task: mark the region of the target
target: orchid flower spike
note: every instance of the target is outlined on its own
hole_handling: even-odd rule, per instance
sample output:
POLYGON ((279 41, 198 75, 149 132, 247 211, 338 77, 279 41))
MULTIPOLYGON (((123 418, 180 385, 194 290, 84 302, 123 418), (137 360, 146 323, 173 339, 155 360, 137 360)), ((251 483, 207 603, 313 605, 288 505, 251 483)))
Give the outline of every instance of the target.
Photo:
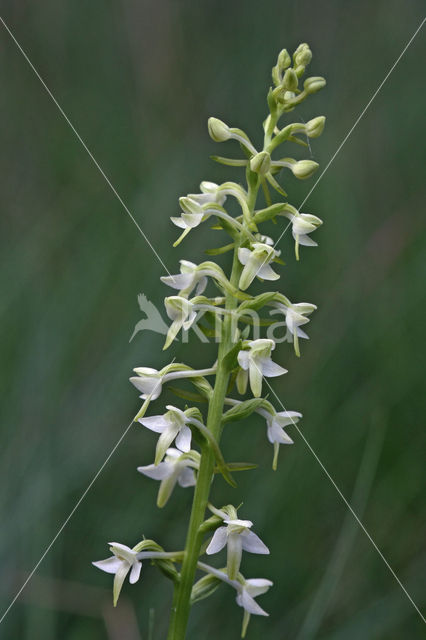
POLYGON ((246 390, 248 380, 250 381, 250 385, 252 392, 255 397, 260 397, 262 390, 262 377, 276 377, 287 373, 287 370, 272 361, 271 357, 271 353, 275 346, 274 340, 268 339, 257 339, 257 340, 243 342, 244 349, 238 352, 238 362, 240 366, 236 382, 239 393, 244 394, 246 390))
POLYGON ((225 526, 221 526, 217 528, 206 550, 207 555, 211 555, 217 553, 227 546, 227 573, 229 578, 233 580, 237 578, 239 572, 243 550, 251 553, 262 554, 269 554, 269 549, 254 532, 250 530, 253 524, 250 520, 242 520, 237 518, 237 510, 230 505, 222 510, 218 510, 213 507, 209 507, 212 512, 222 518, 225 526))
POLYGON ((110 550, 114 555, 104 560, 92 562, 94 566, 108 573, 115 574, 113 589, 113 603, 115 608, 125 579, 130 570, 129 582, 132 584, 136 583, 139 579, 142 566, 142 562, 138 558, 138 545, 132 549, 125 545, 115 542, 110 542, 110 550))
POLYGON ((275 412, 271 404, 271 411, 261 408, 260 408, 255 411, 266 419, 267 429, 267 437, 270 443, 273 444, 274 450, 273 462, 272 466, 273 470, 277 469, 278 456, 279 452, 279 446, 282 444, 286 445, 293 444, 293 441, 284 430, 287 426, 296 424, 302 416, 301 413, 294 411, 289 411, 275 412))
POLYGON ((307 323, 311 320, 305 316, 307 316, 317 309, 316 305, 309 303, 299 303, 287 305, 279 302, 274 302, 273 305, 276 308, 269 312, 271 316, 277 313, 283 313, 285 317, 286 327, 286 333, 285 340, 288 342, 293 342, 296 355, 300 357, 299 338, 309 339, 309 336, 299 327, 307 323))
POLYGON ((138 467, 137 470, 148 477, 160 481, 160 486, 157 501, 157 506, 161 508, 166 504, 177 482, 182 487, 196 486, 196 479, 194 469, 199 469, 199 462, 200 454, 194 450, 187 453, 183 453, 174 448, 167 449, 165 459, 158 464, 154 464, 138 467))
POLYGON ((163 458, 167 450, 176 438, 176 447, 183 452, 189 452, 191 447, 191 430, 188 425, 192 419, 186 413, 178 408, 168 404, 165 409, 169 410, 163 415, 159 415, 141 418, 138 420, 142 425, 155 432, 161 434, 157 444, 154 464, 158 465, 163 458))
POLYGON ((266 593, 273 584, 270 580, 259 578, 244 580, 237 589, 236 603, 244 609, 244 613, 241 637, 245 637, 251 614, 252 615, 258 615, 266 616, 270 615, 260 607, 255 600, 256 597, 265 593, 266 593))
POLYGON ((238 253, 239 262, 245 266, 240 276, 239 287, 242 290, 246 290, 253 281, 256 276, 264 280, 277 280, 280 276, 272 270, 269 264, 276 257, 280 255, 280 251, 277 251, 268 244, 260 242, 255 242, 251 244, 251 250, 247 248, 239 248, 238 253))

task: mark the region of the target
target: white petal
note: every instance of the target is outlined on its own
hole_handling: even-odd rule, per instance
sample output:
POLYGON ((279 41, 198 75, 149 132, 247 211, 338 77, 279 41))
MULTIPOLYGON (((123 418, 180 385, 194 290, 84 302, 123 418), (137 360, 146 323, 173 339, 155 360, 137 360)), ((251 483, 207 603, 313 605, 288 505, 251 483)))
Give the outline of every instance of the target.
POLYGON ((268 590, 274 583, 268 579, 256 578, 254 579, 250 579, 246 580, 246 589, 251 595, 255 597, 264 593, 268 591, 268 590))
POLYGON ((318 243, 316 242, 306 234, 302 234, 304 235, 299 235, 299 243, 300 245, 309 246, 318 246, 318 243))
POLYGON ((191 445, 191 441, 192 433, 189 427, 185 425, 181 429, 176 438, 176 447, 180 450, 184 452, 190 451, 191 445))
POLYGON ((129 583, 133 584, 137 582, 140 576, 141 568, 142 568, 142 564, 139 560, 133 564, 130 574, 129 579, 129 583))
POLYGON ((160 278, 163 283, 173 288, 178 290, 182 290, 188 288, 192 283, 194 279, 193 273, 182 273, 177 275, 169 276, 164 276, 160 278))
POLYGON ((147 428, 157 433, 161 433, 169 426, 170 422, 164 415, 153 416, 149 417, 141 418, 137 421, 147 428))
POLYGON ((116 606, 122 587, 124 581, 130 568, 130 565, 126 565, 125 563, 121 563, 121 565, 119 569, 115 575, 113 586, 113 600, 114 606, 116 606))
POLYGON ((241 534, 242 542, 243 549, 251 553, 262 554, 268 554, 270 553, 268 548, 254 532, 250 531, 246 531, 241 534))
POLYGON ((222 550, 225 546, 227 542, 227 527, 219 527, 215 532, 211 541, 206 550, 207 555, 211 555, 217 553, 222 550))
POLYGON ((249 353, 246 351, 239 351, 237 358, 240 366, 243 370, 247 370, 249 367, 249 353))
POLYGON ((196 295, 200 295, 203 293, 207 286, 208 282, 208 280, 206 276, 204 276, 200 279, 195 291, 196 295))
POLYGON ((249 520, 233 519, 226 519, 225 517, 224 521, 226 524, 235 525, 240 527, 249 528, 253 525, 253 522, 249 520))
POLYGON ((193 469, 187 467, 183 469, 182 470, 178 477, 178 482, 180 486, 186 488, 186 487, 195 486, 196 482, 195 475, 193 469))
POLYGON ((262 372, 265 377, 276 377, 287 373, 287 370, 275 363, 270 359, 265 358, 261 364, 262 372))
POLYGON ((239 604, 247 611, 251 614, 258 615, 268 616, 269 614, 262 609, 256 602, 252 596, 243 588, 241 595, 239 604))
POLYGON ((277 423, 273 423, 268 429, 267 433, 268 439, 271 443, 277 442, 280 444, 293 444, 293 441, 286 433, 277 423))
POLYGON ((110 542, 109 544, 114 554, 120 558, 124 559, 126 561, 130 564, 132 564, 135 558, 135 552, 131 548, 126 545, 120 543, 114 542, 110 542))
POLYGON ((100 561, 92 562, 93 565, 101 570, 111 574, 115 574, 122 563, 122 560, 121 560, 115 556, 100 561))
POLYGON ((188 225, 185 222, 182 218, 178 217, 172 217, 170 218, 173 223, 174 224, 180 228, 185 229, 186 229, 188 225))
POLYGON ((202 213, 182 213, 182 218, 186 224, 187 227, 194 228, 198 226, 202 221, 204 214, 202 213))
POLYGON ((138 472, 139 472, 153 479, 158 480, 162 480, 170 476, 173 472, 173 465, 167 462, 161 462, 157 465, 153 465, 141 466, 137 468, 138 472))
POLYGON ((280 278, 280 275, 275 272, 268 264, 263 264, 258 270, 256 274, 259 278, 272 281, 280 278))
POLYGON ((246 265, 247 262, 250 257, 251 253, 251 251, 247 248, 239 248, 238 253, 238 257, 241 264, 246 265))

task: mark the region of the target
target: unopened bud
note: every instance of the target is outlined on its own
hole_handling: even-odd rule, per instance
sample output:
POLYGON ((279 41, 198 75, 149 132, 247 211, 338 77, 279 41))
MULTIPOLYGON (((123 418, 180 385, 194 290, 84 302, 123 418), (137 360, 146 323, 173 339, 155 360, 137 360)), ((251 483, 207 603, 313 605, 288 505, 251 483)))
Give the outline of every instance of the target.
POLYGON ((270 154, 266 151, 262 151, 254 156, 250 161, 250 169, 254 172, 262 176, 269 172, 271 164, 271 159, 270 154))
POLYGON ((307 122, 305 126, 305 132, 308 137, 313 138, 319 137, 322 133, 325 125, 325 116, 319 116, 307 122))
POLYGON ((230 129, 224 122, 219 119, 212 117, 208 118, 208 131, 210 136, 214 141, 218 142, 222 142, 231 139, 231 134, 230 129))
POLYGON ((326 85, 326 80, 322 77, 310 77, 305 80, 304 85, 304 89, 307 94, 311 94, 315 93, 321 89, 326 85))
POLYGON ((278 58, 277 63, 278 66, 281 71, 285 71, 290 65, 291 63, 291 58, 289 54, 286 49, 283 49, 279 54, 278 58))
POLYGON ((294 92, 298 87, 298 78, 294 70, 292 69, 287 69, 284 75, 284 77, 282 83, 283 88, 289 91, 294 92))
POLYGON ((294 53, 293 57, 295 65, 300 65, 306 67, 310 62, 312 58, 312 53, 307 43, 301 43, 294 53))
POLYGON ((292 165, 291 169, 296 178, 303 179, 308 178, 315 172, 319 165, 315 162, 311 160, 301 160, 292 165))

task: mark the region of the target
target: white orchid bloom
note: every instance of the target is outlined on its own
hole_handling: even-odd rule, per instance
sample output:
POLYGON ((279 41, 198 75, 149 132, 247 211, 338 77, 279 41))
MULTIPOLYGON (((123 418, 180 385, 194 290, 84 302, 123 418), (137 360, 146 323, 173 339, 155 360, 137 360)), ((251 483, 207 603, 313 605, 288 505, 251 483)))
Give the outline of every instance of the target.
POLYGON ((252 392, 255 397, 260 397, 262 389, 262 377, 275 377, 287 373, 287 370, 272 361, 271 357, 271 353, 275 346, 274 341, 269 339, 260 339, 249 341, 244 345, 247 349, 241 350, 238 354, 238 362, 241 368, 237 376, 237 385, 239 393, 244 394, 246 390, 248 380, 250 381, 250 385, 252 392))
POLYGON ((226 194, 220 191, 220 186, 213 182, 206 181, 202 181, 200 185, 201 194, 188 194, 188 197, 202 205, 212 203, 218 204, 222 206, 226 200, 226 194))
POLYGON ((176 438, 176 447, 183 452, 189 452, 191 447, 191 430, 188 425, 191 420, 186 413, 178 408, 168 404, 165 409, 169 410, 163 415, 159 415, 141 418, 137 421, 147 428, 157 433, 161 434, 156 447, 155 464, 157 466, 164 456, 167 450, 176 438))
POLYGON ((211 555, 217 553, 227 546, 227 571, 229 579, 236 579, 238 575, 241 562, 242 551, 259 554, 269 554, 269 549, 254 532, 250 530, 253 524, 250 520, 243 520, 236 518, 230 518, 227 513, 211 509, 214 513, 222 518, 225 525, 216 529, 211 541, 206 550, 207 555, 211 555))
POLYGON ((296 424, 302 416, 301 413, 294 411, 271 412, 262 408, 260 408, 255 411, 266 419, 267 427, 267 436, 270 443, 273 444, 274 450, 274 454, 272 467, 276 471, 280 444, 286 445, 293 444, 293 441, 284 430, 287 426, 296 424))
POLYGON ((180 369, 173 364, 173 368, 169 365, 160 371, 147 367, 137 367, 132 370, 138 375, 128 379, 141 393, 140 397, 144 400, 150 399, 155 400, 161 395, 163 384, 171 380, 195 377, 201 377, 216 373, 216 366, 206 369, 197 370, 186 368, 180 369))
POLYGON ((196 288, 195 295, 197 296, 203 293, 207 285, 207 276, 211 274, 205 272, 207 270, 199 269, 198 265, 186 260, 180 260, 180 269, 181 273, 171 276, 165 276, 160 278, 162 282, 175 289, 179 290, 179 295, 185 297, 191 294, 194 288, 196 288))
POLYGON ((191 326, 196 318, 197 314, 192 303, 182 296, 171 296, 164 299, 167 315, 173 321, 169 329, 163 349, 167 349, 181 329, 188 330, 191 326))
POLYGON ((246 290, 253 281, 256 276, 264 280, 277 280, 280 276, 271 268, 269 264, 276 257, 281 254, 268 244, 260 242, 255 242, 251 244, 252 250, 245 248, 239 248, 238 253, 239 262, 245 266, 240 276, 239 287, 242 290, 246 290))
MULTIPOLYGON (((179 198, 179 202, 181 206, 182 210, 180 217, 171 217, 171 220, 175 225, 184 230, 173 246, 177 246, 189 232, 211 216, 212 215, 225 219, 237 229, 243 229, 241 223, 227 213, 218 202, 214 202, 211 197, 205 204, 199 201, 201 195, 207 194, 195 194, 195 199, 192 195, 179 198)), ((219 193, 214 196, 220 199, 219 193)))
POLYGON ((113 598, 114 608, 116 605, 125 579, 130 570, 129 582, 132 584, 136 583, 139 579, 142 566, 142 562, 138 558, 138 551, 136 546, 133 550, 125 545, 115 542, 110 542, 110 549, 114 555, 104 560, 92 562, 94 566, 110 574, 115 574, 113 589, 113 598))
POLYGON ((162 282, 174 288, 179 290, 179 297, 183 297, 187 298, 195 287, 195 296, 200 296, 204 291, 207 285, 207 278, 210 277, 214 279, 226 290, 232 289, 230 284, 221 268, 213 262, 207 261, 198 265, 186 260, 180 260, 181 268, 180 266, 181 273, 171 276, 161 277, 162 282))
POLYGON ((166 504, 177 482, 182 487, 195 486, 196 482, 194 470, 199 468, 199 454, 193 451, 186 454, 174 448, 167 449, 165 459, 157 465, 153 464, 145 466, 138 467, 137 470, 148 477, 160 481, 160 486, 157 501, 157 506, 161 508, 166 504))
POLYGON ((309 336, 299 327, 311 321, 307 316, 317 309, 316 305, 309 303, 299 303, 287 305, 278 302, 274 303, 275 310, 270 311, 271 316, 277 313, 283 313, 285 317, 287 331, 285 338, 287 342, 293 342, 296 355, 300 356, 298 338, 309 339, 309 336))
POLYGON ((141 393, 141 398, 145 400, 149 397, 153 400, 157 399, 160 395, 162 391, 162 385, 164 378, 158 370, 148 367, 138 367, 133 370, 139 375, 136 377, 131 377, 130 381, 141 393))
POLYGON ((256 597, 265 593, 266 593, 273 584, 270 580, 259 578, 255 579, 246 579, 237 589, 238 594, 236 598, 236 603, 244 609, 244 614, 241 638, 245 637, 250 618, 250 615, 257 615, 268 616, 269 614, 262 609, 255 600, 256 597))
POLYGON ((308 235, 318 228, 322 224, 322 220, 315 215, 302 213, 298 213, 297 215, 289 214, 292 226, 292 234, 295 241, 295 249, 296 259, 299 260, 299 245, 310 246, 318 246, 318 243, 316 242, 308 235))

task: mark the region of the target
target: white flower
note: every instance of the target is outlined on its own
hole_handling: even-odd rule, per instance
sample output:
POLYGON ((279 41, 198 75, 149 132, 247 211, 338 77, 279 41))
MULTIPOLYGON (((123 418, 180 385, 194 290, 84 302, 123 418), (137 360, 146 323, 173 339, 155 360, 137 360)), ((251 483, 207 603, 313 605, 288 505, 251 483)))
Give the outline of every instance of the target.
POLYGON ((203 209, 201 204, 196 200, 188 196, 179 198, 179 202, 183 210, 180 217, 171 217, 172 222, 177 226, 187 231, 198 226, 202 222, 203 218, 208 217, 208 216, 203 209))
POLYGON ((138 551, 127 546, 116 542, 110 542, 110 549, 114 555, 111 558, 91 563, 96 567, 108 573, 115 574, 113 590, 113 597, 114 607, 116 605, 125 579, 130 570, 129 582, 133 584, 137 582, 140 576, 142 564, 138 557, 138 551))
POLYGON ((305 317, 307 316, 317 309, 316 305, 309 303, 301 303, 291 304, 288 306, 278 302, 273 305, 277 308, 269 313, 272 315, 281 311, 285 316, 287 330, 285 338, 288 342, 293 342, 295 351, 298 356, 300 356, 298 341, 299 337, 309 340, 309 336, 299 327, 309 322, 309 318, 305 317))
POLYGON ((195 295, 201 295, 204 291, 207 285, 207 275, 211 275, 204 270, 200 270, 196 264, 186 260, 180 260, 180 269, 181 273, 176 275, 161 277, 162 282, 175 289, 179 290, 181 296, 189 296, 195 287, 196 289, 195 295))
POLYGON ((252 392, 255 397, 260 397, 262 389, 262 377, 276 377, 284 374, 288 371, 271 360, 271 353, 275 346, 274 341, 269 339, 258 339, 246 343, 247 350, 241 350, 238 354, 238 362, 241 368, 237 376, 237 386, 240 393, 245 393, 248 379, 249 379, 252 392))
POLYGON ((163 349, 168 348, 176 336, 182 328, 186 330, 190 328, 196 318, 197 314, 192 303, 184 297, 178 296, 171 296, 164 299, 167 315, 173 321, 169 329, 163 349))
POLYGON ((262 609, 257 603, 254 598, 268 591, 269 588, 273 585, 272 581, 266 579, 259 578, 255 579, 246 579, 237 589, 238 594, 236 600, 237 604, 244 609, 244 614, 241 638, 242 636, 244 639, 251 614, 256 615, 268 616, 269 614, 262 609))
POLYGON ((161 277, 162 282, 174 288, 179 290, 179 297, 183 297, 187 298, 192 292, 195 287, 195 296, 200 296, 204 291, 207 285, 207 277, 213 278, 222 286, 227 290, 232 289, 222 269, 213 262, 209 261, 197 265, 187 260, 180 260, 181 268, 180 266, 181 273, 171 276, 161 277))
POLYGON ((250 285, 256 276, 264 280, 276 280, 280 277, 268 264, 281 253, 268 244, 260 242, 255 242, 251 244, 252 250, 245 248, 239 248, 238 253, 239 262, 245 266, 240 276, 239 287, 242 290, 246 290, 250 285))
POLYGON ((200 377, 216 373, 216 366, 206 369, 196 370, 185 367, 181 368, 181 365, 172 364, 159 371, 148 367, 137 367, 132 370, 138 375, 130 378, 130 381, 141 393, 140 397, 145 400, 149 398, 153 400, 157 399, 160 395, 162 391, 162 385, 170 380, 195 377, 200 377))
MULTIPOLYGON (((205 551, 209 555, 217 553, 227 546, 227 571, 229 579, 236 579, 241 564, 242 550, 258 554, 269 554, 269 549, 254 532, 250 531, 253 524, 250 520, 241 520, 237 518, 229 518, 226 513, 223 513, 223 521, 226 526, 220 526, 215 532, 210 543, 205 551)), ((215 513, 219 513, 215 509, 215 513)))
POLYGON ((226 200, 226 194, 223 194, 220 189, 220 186, 213 182, 203 181, 200 185, 201 194, 188 194, 188 197, 202 205, 212 203, 223 205, 226 200))
POLYGON ((302 213, 298 213, 297 215, 289 214, 292 225, 292 234, 295 240, 295 252, 297 260, 299 259, 299 245, 310 246, 317 246, 317 243, 313 240, 308 235, 318 228, 322 224, 322 220, 315 215, 302 213))
POLYGON ((195 451, 184 454, 174 448, 169 448, 166 452, 165 460, 157 465, 153 464, 136 468, 139 472, 153 479, 161 481, 157 501, 158 507, 163 507, 168 500, 177 482, 182 487, 195 486, 196 481, 194 469, 198 469, 199 464, 198 460, 199 456, 195 451))
POLYGON ((147 428, 157 433, 161 434, 156 447, 155 466, 161 461, 172 442, 176 437, 176 447, 183 452, 189 452, 191 447, 191 430, 188 425, 190 421, 185 412, 171 405, 166 406, 168 411, 163 415, 159 415, 141 418, 138 421, 147 428))
POLYGON ((302 417, 301 413, 294 411, 271 412, 262 408, 260 408, 255 411, 266 419, 267 427, 267 436, 269 441, 274 447, 273 469, 276 470, 279 450, 279 446, 282 445, 293 444, 293 441, 284 430, 285 426, 294 425, 302 417))
POLYGON ((141 398, 145 400, 150 396, 152 400, 154 400, 159 397, 162 391, 162 385, 164 376, 157 370, 149 367, 138 367, 133 370, 139 375, 136 377, 131 377, 130 381, 141 393, 141 398))

